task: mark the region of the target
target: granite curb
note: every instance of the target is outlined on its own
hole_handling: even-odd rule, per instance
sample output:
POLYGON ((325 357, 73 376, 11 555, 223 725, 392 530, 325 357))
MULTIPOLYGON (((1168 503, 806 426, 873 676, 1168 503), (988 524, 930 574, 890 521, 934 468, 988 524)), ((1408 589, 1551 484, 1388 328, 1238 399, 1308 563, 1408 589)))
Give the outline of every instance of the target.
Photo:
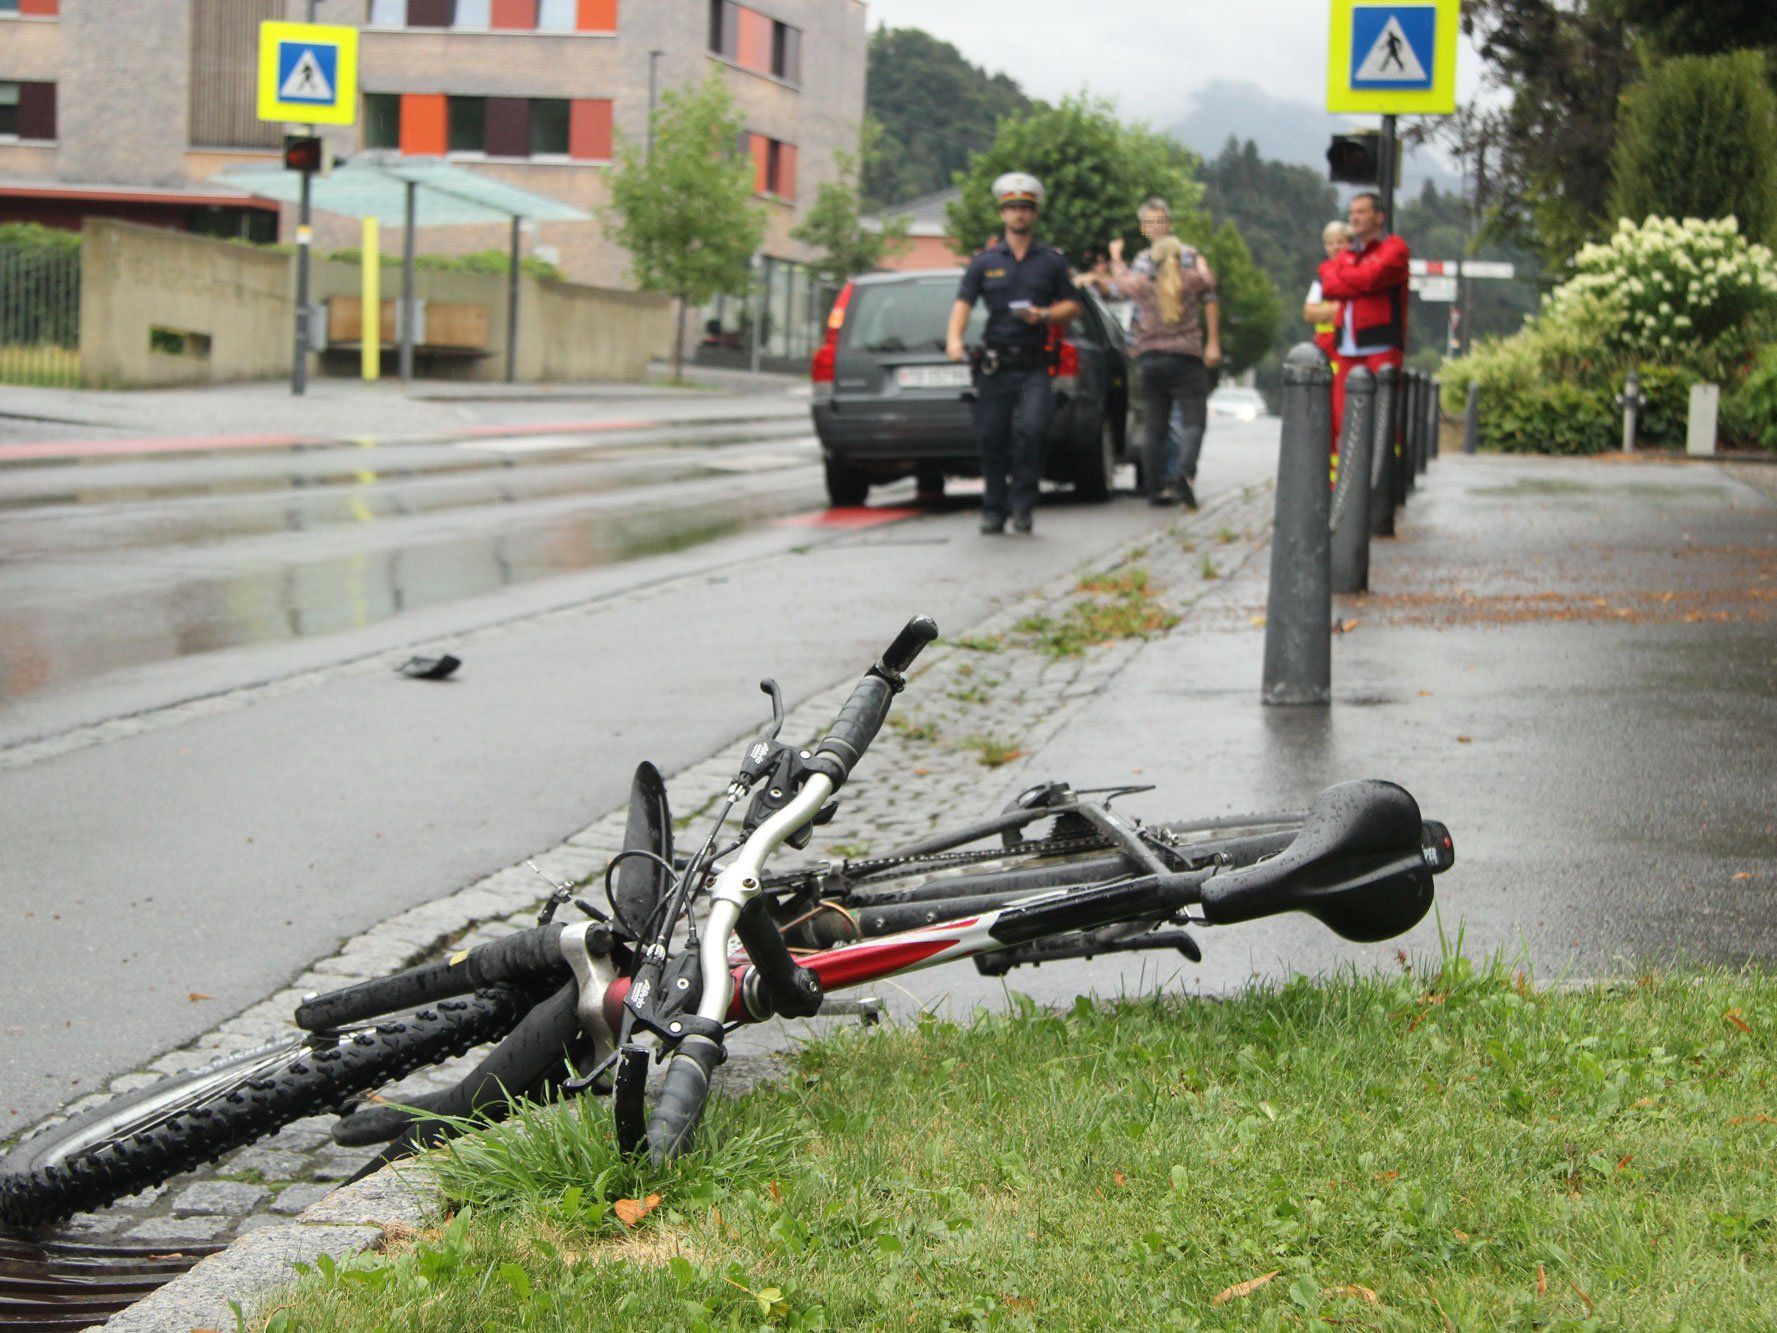
MULTIPOLYGON (((1192 585, 1164 584, 1162 594, 1189 633, 1191 608, 1201 601, 1234 595, 1227 576, 1249 565, 1269 544, 1271 484, 1262 481, 1218 497, 1178 523, 1121 543, 936 645, 921 662, 896 719, 873 746, 874 765, 849 786, 846 810, 804 854, 810 859, 863 854, 865 836, 879 853, 921 835, 936 824, 986 810, 1023 771, 1017 751, 1037 752, 1077 706, 1103 689, 1142 648, 1140 637, 1112 641, 1075 658, 963 646, 1007 641, 1030 616, 1058 611, 1081 597, 1080 578, 1144 559, 1162 543, 1189 554, 1213 532, 1228 566, 1192 585), (1012 762, 989 764, 974 753, 979 737, 952 730, 972 726, 991 704, 995 724, 1016 747, 1012 762), (915 800, 895 774, 920 775, 915 800)), ((419 1163, 400 1163, 325 1194, 323 1172, 278 1194, 270 1207, 290 1222, 263 1212, 247 1220, 259 1225, 105 1325, 109 1329, 186 1333, 196 1327, 233 1327, 235 1311, 292 1279, 295 1264, 371 1251, 424 1225, 442 1210, 443 1200, 419 1163)), ((527 924, 551 882, 581 881, 597 873, 622 845, 627 810, 618 808, 526 862, 496 872, 442 899, 408 910, 349 940, 285 989, 229 1020, 204 1037, 68 1108, 68 1114, 157 1075, 179 1072, 218 1054, 286 1036, 290 1014, 304 993, 390 972, 431 955, 527 924)), ((733 773, 732 745, 670 776, 674 792, 717 793, 733 773)), ((849 677, 791 711, 784 734, 817 734, 853 687, 849 677)), ((724 1072, 724 1091, 732 1094, 777 1072, 773 1050, 738 1049, 724 1072)), ((236 1162, 280 1155, 279 1138, 242 1150, 236 1162)), ((299 1121, 296 1151, 325 1132, 299 1121)), ((217 1181, 190 1185, 173 1197, 175 1219, 179 1200, 217 1181)), ((433 1075, 433 1083, 458 1076, 447 1066, 433 1075)), ((323 1155, 340 1151, 310 1142, 323 1155)))

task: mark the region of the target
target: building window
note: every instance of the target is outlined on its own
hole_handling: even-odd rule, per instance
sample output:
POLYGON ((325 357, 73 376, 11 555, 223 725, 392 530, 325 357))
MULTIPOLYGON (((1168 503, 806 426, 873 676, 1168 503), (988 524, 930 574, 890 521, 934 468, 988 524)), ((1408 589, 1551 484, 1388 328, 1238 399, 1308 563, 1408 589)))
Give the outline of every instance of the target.
POLYGON ((540 31, 571 32, 576 30, 578 18, 578 0, 539 0, 535 27, 540 31))
POLYGON ((368 149, 396 149, 400 147, 401 100, 398 94, 367 93, 364 98, 364 147, 368 149))
POLYGON ((12 16, 35 17, 56 17, 59 10, 59 0, 0 0, 0 17, 12 16))
POLYGON ((531 106, 531 155, 535 157, 568 156, 570 149, 570 103, 568 99, 533 99, 531 106))
POLYGON ((719 55, 731 60, 736 58, 738 47, 738 12, 740 7, 732 0, 710 0, 708 47, 711 53, 719 55))
POLYGON ((448 28, 452 26, 455 15, 455 0, 407 0, 407 26, 419 28, 448 28))
POLYGON ((57 137, 56 110, 56 83, 35 81, 0 81, 0 139, 14 139, 52 141, 57 137))
POLYGON ((787 82, 800 84, 800 63, 801 33, 799 29, 776 21, 773 25, 772 74, 787 82))
POLYGON ((451 96, 448 100, 448 151, 455 153, 485 153, 486 147, 487 99, 482 97, 467 97, 451 96))
POLYGON ((609 161, 612 154, 613 102, 607 99, 573 99, 570 108, 570 129, 569 152, 573 159, 586 161, 609 161))
POLYGON ((796 146, 755 133, 741 132, 737 146, 740 153, 751 158, 754 165, 754 190, 757 194, 775 196, 787 200, 794 199, 796 190, 796 146))
POLYGON ((491 27, 491 0, 456 0, 451 26, 456 30, 485 31, 491 27))
POLYGON ((369 27, 406 27, 408 20, 408 9, 407 0, 370 0, 369 27))

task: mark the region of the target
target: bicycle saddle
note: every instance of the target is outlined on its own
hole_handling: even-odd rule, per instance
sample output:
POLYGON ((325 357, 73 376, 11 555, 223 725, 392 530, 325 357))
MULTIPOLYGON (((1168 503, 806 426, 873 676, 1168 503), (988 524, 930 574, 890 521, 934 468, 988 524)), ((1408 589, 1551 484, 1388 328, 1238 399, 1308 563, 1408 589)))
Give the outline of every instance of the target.
POLYGON ((1306 911, 1345 939, 1372 943, 1402 933, 1423 918, 1433 900, 1432 875, 1453 860, 1447 832, 1438 827, 1434 838, 1440 845, 1427 854, 1428 829, 1412 796, 1399 785, 1379 780, 1360 780, 1329 787, 1316 798, 1293 842, 1276 856, 1251 866, 1212 876, 1201 888, 1204 916, 1214 924, 1231 924, 1291 910, 1306 911))

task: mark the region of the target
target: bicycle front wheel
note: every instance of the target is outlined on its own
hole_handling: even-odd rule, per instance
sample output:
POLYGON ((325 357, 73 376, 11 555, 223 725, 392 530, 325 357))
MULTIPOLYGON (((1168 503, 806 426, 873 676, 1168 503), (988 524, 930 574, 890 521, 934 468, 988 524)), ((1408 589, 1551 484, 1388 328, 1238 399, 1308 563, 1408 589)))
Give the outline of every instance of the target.
POLYGON ((445 1000, 402 1020, 322 1033, 234 1054, 122 1096, 22 1141, 0 1163, 0 1221, 21 1229, 40 1227, 113 1201, 208 1162, 301 1118, 339 1109, 344 1100, 507 1034, 523 1015, 523 1000, 507 988, 493 988, 462 999, 445 1000))

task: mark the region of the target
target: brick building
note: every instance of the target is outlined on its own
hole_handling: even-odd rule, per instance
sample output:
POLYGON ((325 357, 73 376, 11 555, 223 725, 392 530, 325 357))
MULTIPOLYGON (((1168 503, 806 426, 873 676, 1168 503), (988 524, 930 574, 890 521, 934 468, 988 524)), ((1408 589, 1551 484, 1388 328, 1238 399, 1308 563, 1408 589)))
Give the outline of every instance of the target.
MULTIPOLYGON (((367 147, 441 157, 595 213, 607 202, 606 172, 616 136, 645 140, 651 91, 689 86, 720 69, 741 111, 768 224, 762 249, 768 296, 763 323, 767 356, 806 356, 823 310, 800 265, 809 256, 789 235, 821 182, 832 175, 836 150, 855 149, 864 103, 866 14, 859 0, 386 0, 317 0, 315 20, 361 27, 359 123, 326 132, 341 155, 367 147)), ((0 221, 29 220, 74 227, 90 213, 263 241, 292 233, 289 215, 215 183, 221 171, 277 158, 284 127, 255 119, 256 30, 263 19, 305 19, 307 0, 0 0, 0 221)), ((527 236, 527 252, 551 259, 572 281, 627 286, 627 257, 594 222, 541 223, 527 236)), ((422 233, 421 250, 454 253, 506 246, 503 228, 444 227, 422 233)), ((720 328, 711 345, 740 343, 753 322, 738 302, 720 302, 704 315, 720 328)), ((357 245, 357 224, 324 216, 316 217, 317 246, 357 245)))

